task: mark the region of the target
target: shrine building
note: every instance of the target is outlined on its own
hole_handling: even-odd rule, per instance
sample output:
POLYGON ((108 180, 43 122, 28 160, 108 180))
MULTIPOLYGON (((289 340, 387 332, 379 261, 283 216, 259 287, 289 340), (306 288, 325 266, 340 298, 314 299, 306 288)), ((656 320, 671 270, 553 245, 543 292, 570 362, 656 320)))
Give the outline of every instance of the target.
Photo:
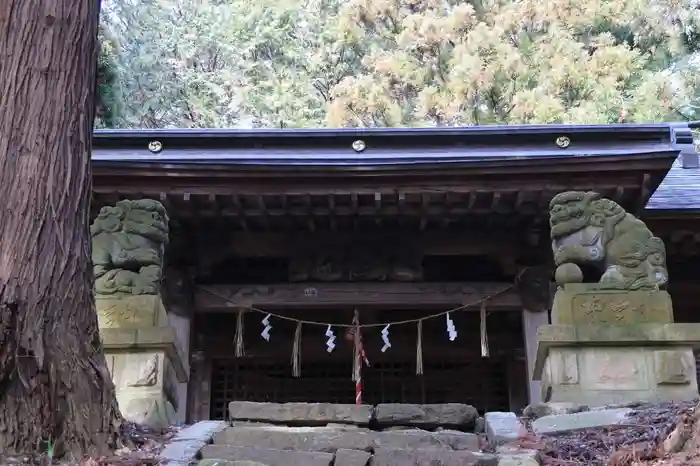
POLYGON ((93 145, 93 219, 101 208, 125 200, 154 199, 166 208, 168 225, 162 279, 157 292, 171 326, 182 362, 173 365, 179 386, 171 387, 179 420, 225 419, 228 401, 355 403, 357 394, 353 374, 357 323, 366 360, 361 369, 362 403, 467 403, 483 411, 516 411, 541 396, 532 376, 536 327, 547 323, 553 288, 553 264, 548 211, 551 198, 562 191, 595 191, 641 219, 665 244, 675 322, 700 322, 696 307, 700 292, 700 169, 688 124, 620 125, 521 125, 459 128, 302 130, 96 130, 93 145))

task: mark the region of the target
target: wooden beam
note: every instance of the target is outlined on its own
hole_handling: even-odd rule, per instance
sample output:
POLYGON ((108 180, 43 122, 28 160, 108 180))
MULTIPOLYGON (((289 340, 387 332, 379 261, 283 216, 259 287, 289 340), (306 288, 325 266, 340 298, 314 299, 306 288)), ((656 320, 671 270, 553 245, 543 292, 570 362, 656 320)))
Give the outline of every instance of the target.
POLYGON ((358 306, 368 306, 374 308, 388 308, 423 309, 439 307, 455 307, 474 303, 474 310, 478 310, 477 304, 485 297, 497 294, 487 302, 489 310, 512 310, 521 308, 521 302, 517 292, 508 288, 510 283, 379 283, 311 283, 260 285, 220 285, 202 286, 197 289, 195 295, 195 312, 232 312, 242 305, 265 309, 278 309, 326 307, 352 308, 358 306))
POLYGON ((485 232, 481 234, 473 232, 430 232, 402 233, 392 230, 383 234, 365 233, 352 233, 322 232, 297 234, 271 233, 232 232, 228 237, 230 241, 217 247, 217 251, 241 257, 252 257, 271 256, 286 257, 299 250, 344 248, 348 245, 357 243, 374 244, 385 242, 395 244, 397 241, 421 251, 425 255, 443 256, 460 255, 516 255, 518 251, 517 237, 511 235, 485 232))
MULTIPOLYGON (((407 206, 401 210, 399 206, 385 206, 379 211, 373 206, 356 206, 351 207, 339 206, 333 211, 327 207, 314 207, 310 208, 298 207, 291 207, 287 209, 275 208, 264 210, 259 208, 255 209, 245 209, 242 213, 235 209, 225 209, 218 213, 212 209, 206 209, 196 213, 201 217, 239 217, 243 215, 249 217, 280 217, 287 216, 296 217, 319 216, 329 216, 334 214, 340 216, 374 216, 378 215, 387 216, 393 216, 404 215, 418 218, 425 215, 433 217, 440 217, 448 215, 458 217, 467 215, 471 213, 478 214, 489 214, 494 212, 490 208, 476 209, 470 209, 458 206, 451 207, 445 206, 433 206, 425 210, 420 208, 407 206)), ((177 212, 178 215, 185 217, 193 215, 193 212, 177 212)))

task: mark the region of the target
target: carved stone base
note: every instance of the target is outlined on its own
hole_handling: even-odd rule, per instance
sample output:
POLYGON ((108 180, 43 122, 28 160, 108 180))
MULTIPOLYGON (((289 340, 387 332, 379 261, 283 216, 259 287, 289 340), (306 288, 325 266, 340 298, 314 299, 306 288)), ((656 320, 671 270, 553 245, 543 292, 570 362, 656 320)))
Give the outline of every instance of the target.
POLYGON ((576 326, 568 325, 553 325, 541 326, 538 331, 538 350, 534 376, 535 380, 542 380, 542 399, 547 402, 573 402, 595 406, 640 401, 670 401, 691 400, 697 398, 698 386, 696 375, 696 365, 692 349, 700 345, 700 324, 683 324, 589 325, 576 326))
POLYGON ((99 328, 135 328, 168 326, 168 321, 167 313, 160 297, 156 295, 139 295, 105 296, 98 296, 96 298, 96 306, 99 328))
POLYGON ((622 290, 602 290, 598 284, 566 284, 563 288, 559 288, 555 295, 552 309, 551 320, 553 324, 575 325, 588 324, 610 324, 617 325, 655 322, 664 324, 673 322, 673 313, 670 295, 665 291, 643 290, 634 291, 622 290))
POLYGON ((162 428, 172 423, 179 404, 186 401, 178 399, 178 383, 187 382, 189 371, 183 354, 178 345, 174 330, 169 327, 152 327, 136 329, 116 328, 102 328, 101 333, 105 354, 117 393, 117 397, 122 413, 127 420, 145 424, 154 428, 162 428))

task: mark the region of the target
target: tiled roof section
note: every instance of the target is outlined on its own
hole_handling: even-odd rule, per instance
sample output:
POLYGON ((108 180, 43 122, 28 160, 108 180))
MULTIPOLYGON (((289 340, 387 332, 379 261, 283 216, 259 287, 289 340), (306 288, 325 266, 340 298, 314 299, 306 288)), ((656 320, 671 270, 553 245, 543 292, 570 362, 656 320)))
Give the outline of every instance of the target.
POLYGON ((700 168, 691 168, 685 169, 681 167, 680 159, 675 161, 672 168, 662 183, 653 195, 646 207, 647 210, 696 210, 700 211, 700 168))
POLYGON ((213 164, 268 167, 343 167, 370 168, 374 166, 415 166, 477 163, 481 161, 516 160, 551 158, 556 159, 590 157, 629 157, 631 153, 644 157, 667 157, 669 152, 676 150, 672 126, 668 124, 616 125, 527 125, 439 128, 367 128, 363 129, 233 130, 200 129, 194 130, 96 130, 93 145, 93 161, 102 164, 179 164, 200 165, 213 164), (150 152, 149 143, 156 141, 162 145, 162 151, 150 152), (557 146, 559 138, 566 139, 566 146, 557 146), (355 143, 361 143, 364 149, 354 150, 355 143))

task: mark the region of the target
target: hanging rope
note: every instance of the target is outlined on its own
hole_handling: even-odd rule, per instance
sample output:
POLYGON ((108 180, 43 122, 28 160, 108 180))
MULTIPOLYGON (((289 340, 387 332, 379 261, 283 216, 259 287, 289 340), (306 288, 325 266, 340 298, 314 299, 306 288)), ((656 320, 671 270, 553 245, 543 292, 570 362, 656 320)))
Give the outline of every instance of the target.
POLYGON ((240 358, 245 356, 244 343, 244 310, 239 310, 237 313, 237 319, 235 336, 234 340, 235 342, 235 357, 240 358))
POLYGON ((332 323, 300 319, 273 313, 256 308, 252 306, 240 304, 230 298, 203 286, 199 286, 198 288, 237 307, 256 312, 278 319, 308 325, 316 325, 326 327, 329 325, 342 328, 371 328, 400 325, 405 324, 418 323, 419 321, 446 316, 449 313, 461 311, 465 310, 478 304, 482 304, 489 300, 506 292, 512 288, 512 284, 495 293, 485 296, 478 300, 435 314, 426 317, 389 322, 368 324, 361 325, 332 323))
POLYGON ((486 321, 487 316, 486 309, 486 301, 481 302, 480 315, 480 329, 481 351, 481 357, 489 357, 489 351, 487 330, 486 321))
POLYGON ((302 322, 297 322, 297 324, 294 336, 294 341, 292 351, 291 361, 292 371, 292 375, 297 378, 301 376, 301 340, 302 322))
POLYGON ((417 326, 417 333, 416 356, 416 375, 423 375, 423 359, 422 340, 423 320, 419 320, 417 326))

